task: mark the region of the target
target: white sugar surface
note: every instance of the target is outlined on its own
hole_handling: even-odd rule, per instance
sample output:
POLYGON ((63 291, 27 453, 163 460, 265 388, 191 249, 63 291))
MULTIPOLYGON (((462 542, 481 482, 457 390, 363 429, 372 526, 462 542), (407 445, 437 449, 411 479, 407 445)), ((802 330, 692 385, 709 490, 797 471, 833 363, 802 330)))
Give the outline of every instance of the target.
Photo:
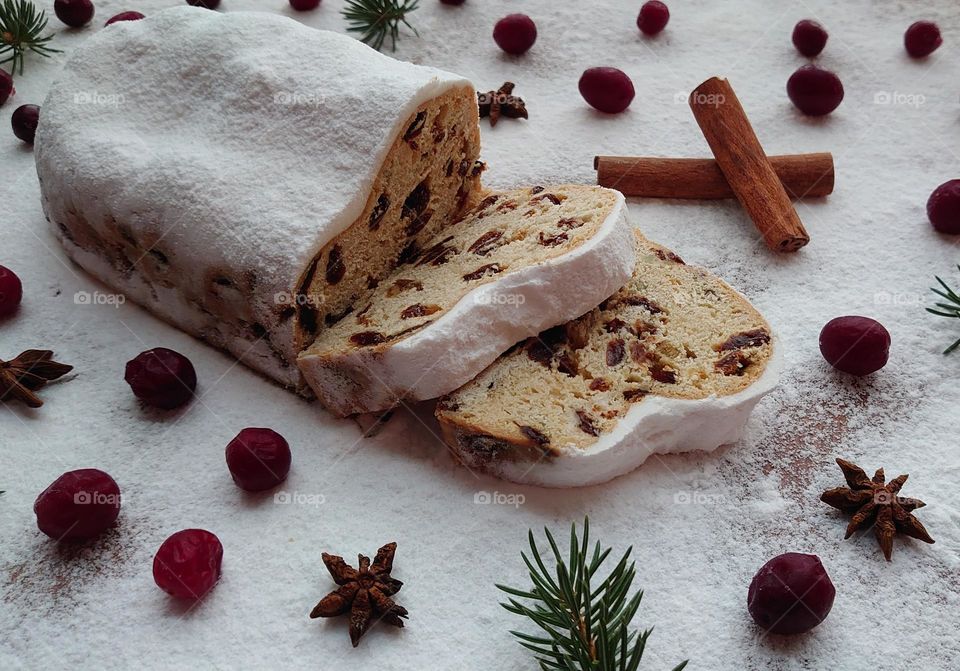
MULTIPOLYGON (((0 667, 14 669, 73 666, 169 668, 529 669, 533 660, 506 632, 526 625, 500 608, 493 583, 526 584, 520 555, 528 526, 558 529, 589 513, 594 533, 619 551, 632 544, 645 597, 636 624, 655 627, 642 668, 663 669, 689 657, 691 669, 954 669, 960 656, 960 459, 957 455, 960 355, 941 356, 960 328, 923 312, 935 273, 960 284, 958 242, 931 231, 923 207, 933 187, 959 175, 957 66, 960 20, 954 3, 832 2, 672 2, 668 30, 653 41, 640 37, 634 25, 638 1, 469 0, 459 9, 424 0, 412 19, 421 36, 403 35, 396 56, 462 74, 489 89, 513 80, 532 113, 529 121, 505 120, 483 135, 488 185, 499 187, 538 182, 593 182, 593 154, 708 155, 708 148, 682 98, 712 75, 728 75, 769 153, 832 150, 837 164, 837 192, 827 199, 798 206, 813 242, 794 257, 774 256, 765 249, 737 204, 630 201, 631 214, 647 235, 724 278, 754 301, 780 333, 787 357, 782 387, 759 405, 743 441, 712 453, 653 458, 637 471, 603 486, 565 491, 518 488, 456 467, 434 435, 428 412, 399 415, 378 437, 362 442, 354 422, 337 421, 128 303, 117 308, 103 297, 106 290, 67 262, 43 222, 32 154, 6 131, 15 105, 42 100, 66 53, 48 61, 30 57, 16 97, 0 110, 0 261, 23 278, 26 299, 16 317, 0 322, 0 359, 34 346, 54 349, 77 373, 42 392, 47 405, 37 411, 0 405, 0 631, 0 667), (306 613, 332 587, 319 553, 369 554, 391 539, 399 543, 394 575, 406 583, 397 599, 412 612, 406 630, 376 628, 353 650, 343 621, 311 621, 306 613), (785 550, 818 553, 838 588, 829 619, 810 634, 790 639, 760 635, 745 611, 748 581, 763 561, 785 550), (896 540, 893 563, 885 563, 871 534, 842 541, 846 518, 818 501, 821 490, 841 484, 836 455, 892 475, 911 473, 903 492, 929 504, 917 513, 938 543, 896 540), (31 509, 34 496, 64 470, 99 467, 115 476, 126 497, 117 529, 87 548, 60 550, 36 529, 31 509), (217 532, 225 547, 224 576, 210 597, 192 610, 172 602, 151 582, 151 555, 168 534, 193 525, 217 532), (270 426, 286 435, 295 455, 285 503, 239 493, 226 472, 222 448, 244 426, 270 426), (123 363, 142 350, 162 344, 190 355, 200 376, 200 398, 185 410, 166 415, 141 410, 122 381, 123 363), (783 89, 788 75, 804 62, 788 41, 795 20, 820 19, 832 34, 820 63, 841 75, 847 98, 831 118, 809 121, 793 111, 783 89), (882 320, 894 337, 890 364, 869 379, 854 381, 830 371, 817 351, 817 333, 826 320, 841 314, 864 314, 882 320), (608 118, 588 110, 576 91, 578 73, 592 65, 618 65, 635 81, 637 97, 628 113, 608 118), (539 24, 539 43, 522 59, 503 56, 489 38, 496 18, 523 10, 539 24), (909 61, 902 49, 902 31, 919 17, 939 21, 946 44, 925 62, 909 61), (499 504, 474 503, 479 492, 498 493, 499 504), (100 297, 85 305, 77 291, 100 297)), ((318 11, 296 17, 311 26, 344 31, 339 0, 325 0, 318 11)), ((284 0, 223 0, 223 11, 256 9, 291 14, 284 0)), ((56 45, 69 52, 100 27, 66 31, 52 18, 56 45)), ((95 25, 130 5, 101 0, 95 25)), ((174 0, 137 0, 144 14, 179 4, 174 0)))

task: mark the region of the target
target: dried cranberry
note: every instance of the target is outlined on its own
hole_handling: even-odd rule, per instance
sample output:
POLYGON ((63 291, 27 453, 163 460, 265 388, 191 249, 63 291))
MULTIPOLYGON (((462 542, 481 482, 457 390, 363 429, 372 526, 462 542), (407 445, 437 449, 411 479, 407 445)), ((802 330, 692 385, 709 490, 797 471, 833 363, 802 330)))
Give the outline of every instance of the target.
POLYGON ((942 43, 941 33, 937 24, 929 21, 917 21, 907 28, 904 37, 905 49, 912 58, 923 58, 934 52, 942 43))
POLYGON ((292 9, 299 11, 309 11, 318 8, 321 3, 321 0, 289 0, 292 9))
POLYGON ((792 35, 792 41, 797 50, 803 55, 809 57, 814 57, 820 54, 824 48, 828 39, 828 34, 821 24, 812 20, 806 19, 798 22, 795 26, 792 35))
POLYGON ((9 97, 15 93, 14 83, 12 75, 8 73, 4 70, 0 68, 0 105, 3 105, 9 97))
POLYGON ((187 4, 195 7, 199 7, 211 9, 215 9, 220 5, 220 0, 186 0, 187 4))
POLYGON ((579 90, 584 99, 594 108, 604 113, 615 114, 624 111, 631 103, 635 95, 635 91, 632 81, 623 71, 610 67, 596 67, 585 70, 579 81, 579 90))
POLYGON ((217 536, 208 531, 200 529, 187 529, 175 533, 165 540, 156 553, 153 564, 153 574, 155 582, 162 590, 175 597, 186 599, 199 599, 212 589, 220 577, 223 552, 223 547, 217 536))
POLYGON ((22 285, 18 276, 12 271, 4 266, 0 266, 0 318, 8 316, 16 311, 22 299, 22 285))
POLYGON ((515 55, 523 54, 531 48, 535 42, 537 37, 536 25, 530 17, 524 14, 515 13, 501 19, 496 23, 493 34, 494 39, 500 48, 509 53, 515 55))
POLYGON ((819 341, 821 352, 827 362, 840 371, 858 376, 868 375, 884 367, 887 362, 891 340, 889 332, 878 322, 870 318, 858 316, 846 316, 833 319, 825 325, 821 332, 819 341))
POLYGON ((245 428, 226 446, 226 461, 234 481, 240 488, 249 491, 262 491, 276 486, 285 480, 290 469, 291 455, 288 443, 281 435, 268 428, 245 428))
POLYGON ((166 348, 155 348, 143 352, 126 364, 124 379, 130 386, 136 397, 149 405, 164 409, 172 409, 182 405, 191 399, 196 388, 197 380, 193 365, 185 356, 166 348))
POLYGON ((13 113, 11 119, 11 124, 15 136, 24 142, 31 145, 34 143, 37 126, 39 121, 40 107, 36 105, 29 104, 18 107, 13 113))
POLYGON ((787 83, 787 92, 790 99, 793 103, 803 114, 811 116, 820 116, 828 114, 837 108, 844 98, 844 90, 840 79, 832 72, 813 65, 807 65, 798 69, 789 79, 787 83))
POLYGON ((786 553, 775 557, 762 566, 752 580, 748 592, 748 609, 755 622, 763 629, 775 634, 797 634, 811 630, 826 618, 832 607, 836 590, 818 556, 799 553, 786 553))
POLYGON ((118 22, 127 21, 134 21, 143 19, 146 17, 142 13, 135 11, 124 11, 110 18, 104 25, 108 26, 118 22))
POLYGON ((79 28, 90 22, 94 16, 95 10, 92 0, 55 0, 54 9, 56 16, 65 24, 71 27, 79 28))
POLYGON ((120 489, 112 477, 105 472, 95 469, 81 469, 64 473, 43 491, 37 498, 34 505, 38 528, 45 534, 56 540, 88 540, 99 535, 116 521, 121 507, 120 489))
POLYGON ((942 233, 956 235, 960 234, 960 179, 955 179, 942 184, 935 189, 927 201, 927 212, 929 220, 935 229, 942 233))
POLYGON ((643 33, 649 36, 655 35, 659 33, 666 27, 670 16, 668 7, 662 2, 658 0, 650 0, 641 7, 637 20, 637 26, 643 33))

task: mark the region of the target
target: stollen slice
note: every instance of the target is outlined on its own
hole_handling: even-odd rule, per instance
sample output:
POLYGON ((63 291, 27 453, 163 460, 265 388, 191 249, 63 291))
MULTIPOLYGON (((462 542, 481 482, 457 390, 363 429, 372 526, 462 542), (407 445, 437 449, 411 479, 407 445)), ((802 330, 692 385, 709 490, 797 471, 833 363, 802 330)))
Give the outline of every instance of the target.
POLYGON ((776 386, 780 367, 780 350, 765 319, 743 296, 705 270, 684 264, 677 255, 636 233, 637 263, 632 279, 620 290, 584 316, 520 343, 472 381, 439 401, 436 411, 444 439, 465 465, 512 481, 558 487, 598 484, 634 469, 652 454, 711 449, 738 440, 755 404, 776 386))
POLYGON ((399 266, 344 318, 323 332, 299 357, 300 370, 322 403, 337 415, 381 411, 403 402, 436 398, 468 382, 515 343, 585 313, 618 290, 632 275, 636 252, 622 194, 597 186, 528 187, 488 194, 467 216, 438 233, 425 247, 412 250, 399 266))

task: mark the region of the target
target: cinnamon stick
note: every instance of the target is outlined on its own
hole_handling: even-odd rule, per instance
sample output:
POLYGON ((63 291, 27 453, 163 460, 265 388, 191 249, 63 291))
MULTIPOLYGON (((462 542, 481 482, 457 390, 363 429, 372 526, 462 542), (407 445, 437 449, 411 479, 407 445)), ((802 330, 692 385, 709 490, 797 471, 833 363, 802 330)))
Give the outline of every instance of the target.
POLYGON ((771 249, 781 252, 793 252, 805 246, 810 239, 786 192, 770 160, 766 155, 733 89, 727 80, 715 77, 699 85, 689 96, 689 105, 729 185, 771 249))
MULTIPOLYGON (((620 190, 626 196, 641 197, 689 199, 719 199, 732 198, 735 194, 715 159, 600 156, 594 158, 594 166, 598 173, 598 185, 620 190)), ((825 152, 769 157, 775 171, 788 194, 794 199, 823 197, 834 191, 834 167, 832 154, 825 152)))

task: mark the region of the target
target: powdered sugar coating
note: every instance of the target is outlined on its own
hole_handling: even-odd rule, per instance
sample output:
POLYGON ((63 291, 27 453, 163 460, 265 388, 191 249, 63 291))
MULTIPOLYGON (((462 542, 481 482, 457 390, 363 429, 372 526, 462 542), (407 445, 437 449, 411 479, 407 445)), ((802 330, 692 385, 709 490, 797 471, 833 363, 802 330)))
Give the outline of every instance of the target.
POLYGON ((301 356, 298 364, 313 388, 326 387, 329 393, 318 394, 332 403, 339 400, 342 404, 331 409, 342 414, 386 409, 395 403, 396 390, 404 390, 403 399, 411 401, 436 398, 470 381, 512 345, 541 331, 584 314, 615 292, 631 277, 635 263, 634 228, 628 223, 624 196, 615 191, 616 203, 593 238, 564 255, 507 273, 496 281, 480 286, 463 296, 450 311, 425 328, 383 351, 361 348, 344 355, 339 369, 352 372, 349 379, 320 365, 315 357, 301 356), (510 298, 507 305, 501 298, 510 298))
POLYGON ((298 278, 320 248, 361 215, 373 181, 402 123, 420 104, 468 81, 442 71, 393 60, 344 35, 310 29, 283 16, 250 12, 222 13, 182 6, 157 13, 143 21, 119 23, 98 32, 75 51, 45 101, 36 146, 36 158, 46 213, 74 259, 97 277, 182 328, 228 349, 253 367, 290 386, 299 378, 295 367, 282 365, 296 357, 290 324, 277 323, 292 301, 298 278), (208 310, 203 291, 212 281, 224 288, 224 300, 252 326, 249 333, 228 332, 208 310), (134 239, 144 250, 120 265, 96 260, 90 250, 117 238, 134 239), (57 225, 72 216, 94 229, 96 240, 85 250, 57 225), (150 277, 141 267, 152 262, 151 252, 159 254, 176 272, 169 282, 150 277), (272 332, 269 346, 257 329, 265 327, 272 332), (211 267, 219 271, 214 279, 205 274, 211 267))

